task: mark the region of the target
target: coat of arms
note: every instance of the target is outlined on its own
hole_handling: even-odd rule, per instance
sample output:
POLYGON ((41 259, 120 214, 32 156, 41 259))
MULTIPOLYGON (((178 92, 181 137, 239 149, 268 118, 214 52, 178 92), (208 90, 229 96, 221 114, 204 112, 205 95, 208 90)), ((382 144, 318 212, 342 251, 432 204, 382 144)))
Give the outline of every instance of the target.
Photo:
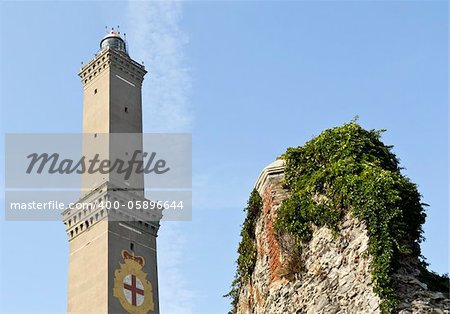
POLYGON ((128 313, 135 314, 145 314, 150 311, 154 311, 154 307, 152 287, 151 283, 146 279, 147 275, 142 269, 145 263, 144 258, 133 253, 123 250, 122 255, 125 263, 120 263, 120 268, 115 271, 114 285, 113 292, 114 297, 118 298, 122 306, 128 313))

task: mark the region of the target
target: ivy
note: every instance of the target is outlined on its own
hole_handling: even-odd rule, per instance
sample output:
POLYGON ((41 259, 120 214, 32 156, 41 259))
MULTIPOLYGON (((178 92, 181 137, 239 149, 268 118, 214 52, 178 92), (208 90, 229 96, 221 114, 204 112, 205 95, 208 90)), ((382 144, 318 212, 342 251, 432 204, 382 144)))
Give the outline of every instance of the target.
POLYGON ((312 236, 312 226, 326 226, 337 233, 338 224, 348 211, 366 224, 369 238, 369 251, 372 256, 371 272, 374 291, 382 300, 381 309, 382 313, 393 313, 398 303, 394 290, 391 276, 400 257, 407 254, 415 256, 420 256, 419 244, 422 240, 422 225, 425 220, 425 215, 417 188, 406 176, 402 175, 398 160, 392 152, 392 147, 384 145, 380 140, 382 131, 372 130, 368 131, 361 128, 355 121, 342 126, 327 130, 301 147, 289 148, 282 157, 285 162, 285 187, 290 191, 290 195, 282 204, 278 211, 274 226, 278 235, 285 233, 292 235, 297 243, 308 242, 312 236))
POLYGON ((230 297, 232 300, 232 308, 236 309, 238 294, 243 283, 248 282, 256 264, 256 254, 257 254, 255 233, 256 221, 262 209, 262 200, 257 190, 255 188, 251 193, 245 209, 246 215, 241 232, 241 240, 238 247, 237 270, 231 286, 231 290, 223 297, 230 297))

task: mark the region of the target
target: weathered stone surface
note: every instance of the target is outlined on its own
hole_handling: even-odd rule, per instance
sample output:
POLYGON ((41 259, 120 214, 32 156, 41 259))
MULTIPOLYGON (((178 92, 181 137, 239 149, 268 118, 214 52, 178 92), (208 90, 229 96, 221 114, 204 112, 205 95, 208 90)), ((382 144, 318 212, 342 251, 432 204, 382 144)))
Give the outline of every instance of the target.
MULTIPOLYGON (((308 314, 327 313, 380 313, 380 299, 373 291, 370 270, 371 257, 368 252, 369 242, 365 225, 348 214, 339 226, 339 235, 335 236, 327 227, 315 228, 311 241, 302 248, 301 256, 292 257, 292 241, 288 238, 278 241, 274 234, 272 225, 276 216, 276 211, 287 196, 287 192, 282 187, 283 174, 280 170, 280 162, 270 164, 263 172, 256 185, 263 200, 263 211, 256 224, 257 252, 256 266, 249 282, 240 290, 236 312, 244 314, 251 313, 304 313, 308 314)), ((394 278, 401 301, 398 313, 450 313, 450 300, 440 293, 428 291, 426 285, 418 279, 417 261, 409 261, 397 273, 394 278)))

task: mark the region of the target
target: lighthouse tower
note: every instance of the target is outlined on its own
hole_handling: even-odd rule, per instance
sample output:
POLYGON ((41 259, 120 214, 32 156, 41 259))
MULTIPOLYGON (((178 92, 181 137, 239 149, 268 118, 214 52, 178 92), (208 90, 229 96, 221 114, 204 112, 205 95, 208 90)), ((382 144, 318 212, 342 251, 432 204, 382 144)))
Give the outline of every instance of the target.
MULTIPOLYGON (((156 239, 162 212, 141 205, 150 202, 144 198, 144 179, 142 173, 135 172, 127 176, 119 171, 112 170, 92 173, 83 173, 81 177, 81 195, 79 201, 62 214, 69 242, 68 313, 105 313, 159 313, 156 239)), ((81 68, 79 74, 83 87, 83 156, 90 159, 96 155, 99 160, 114 160, 119 159, 125 162, 133 157, 134 152, 142 152, 142 105, 141 88, 146 71, 144 66, 131 59, 128 53, 126 43, 119 32, 112 31, 100 41, 100 50, 90 62, 81 68)))

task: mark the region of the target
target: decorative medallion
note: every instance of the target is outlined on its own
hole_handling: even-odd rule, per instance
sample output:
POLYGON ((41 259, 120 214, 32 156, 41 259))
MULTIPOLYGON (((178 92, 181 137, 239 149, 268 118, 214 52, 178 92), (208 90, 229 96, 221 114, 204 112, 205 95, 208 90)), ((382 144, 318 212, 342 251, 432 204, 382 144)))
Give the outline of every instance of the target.
POLYGON ((151 283, 146 279, 147 275, 142 269, 145 263, 144 257, 139 256, 135 256, 133 252, 131 253, 123 249, 122 254, 125 263, 120 263, 120 268, 115 271, 113 294, 120 302, 123 307, 128 313, 135 314, 145 314, 150 311, 154 311, 153 292, 151 283))

